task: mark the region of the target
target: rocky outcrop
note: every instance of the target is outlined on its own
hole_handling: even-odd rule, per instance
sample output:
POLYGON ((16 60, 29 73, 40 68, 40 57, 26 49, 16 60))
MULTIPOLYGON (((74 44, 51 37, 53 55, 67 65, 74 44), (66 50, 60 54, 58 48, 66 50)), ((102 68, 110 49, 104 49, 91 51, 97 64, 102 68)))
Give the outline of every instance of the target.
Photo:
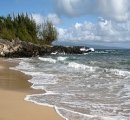
POLYGON ((52 49, 52 55, 53 53, 56 54, 60 53, 67 54, 80 54, 84 53, 80 50, 81 46, 53 46, 52 49))
POLYGON ((29 42, 19 41, 21 40, 15 40, 11 41, 0 39, 0 56, 3 57, 31 57, 39 55, 43 55, 50 52, 50 48, 52 47, 46 46, 40 46, 33 44, 29 42))
MULTIPOLYGON (((39 55, 40 56, 52 54, 62 54, 60 53, 69 54, 81 54, 84 52, 81 50, 79 50, 83 47, 81 46, 54 46, 40 46, 35 44, 29 43, 23 41, 17 40, 13 40, 11 41, 0 39, 0 57, 31 57, 39 55)), ((87 49, 88 49, 88 53, 89 52, 89 48, 84 48, 87 49)))

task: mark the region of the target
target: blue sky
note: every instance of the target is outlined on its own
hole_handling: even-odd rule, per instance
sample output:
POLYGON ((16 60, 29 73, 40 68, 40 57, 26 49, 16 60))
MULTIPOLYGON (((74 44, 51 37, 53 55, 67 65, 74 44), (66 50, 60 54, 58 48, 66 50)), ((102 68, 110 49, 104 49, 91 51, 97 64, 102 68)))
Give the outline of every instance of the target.
POLYGON ((41 23, 45 20, 43 19, 49 18, 54 24, 56 26, 59 33, 58 41, 63 43, 65 42, 69 43, 84 44, 93 44, 109 46, 117 46, 121 47, 130 48, 130 29, 129 4, 130 4, 129 0, 1 0, 0 3, 0 15, 2 15, 6 16, 7 14, 18 13, 22 13, 28 12, 26 13, 32 14, 33 18, 36 20, 37 24, 41 23))

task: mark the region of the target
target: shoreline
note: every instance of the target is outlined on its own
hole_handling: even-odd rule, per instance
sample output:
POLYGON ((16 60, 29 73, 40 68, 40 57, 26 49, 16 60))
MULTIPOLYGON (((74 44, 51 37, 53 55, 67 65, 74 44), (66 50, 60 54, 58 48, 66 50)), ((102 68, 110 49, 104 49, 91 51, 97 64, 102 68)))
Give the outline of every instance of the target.
MULTIPOLYGON (((0 108, 3 108, 1 109, 0 110, 0 119, 3 120, 42 120, 44 119, 49 120, 63 120, 59 114, 58 114, 54 108, 55 107, 44 106, 38 105, 24 100, 26 96, 26 95, 35 93, 33 89, 31 87, 32 84, 27 81, 27 80, 31 79, 31 76, 26 75, 23 73, 19 71, 10 69, 8 68, 16 66, 17 64, 11 62, 5 61, 7 59, 0 58, 0 96, 2 96, 0 102, 0 108)), ((35 90, 37 93, 41 91, 37 91, 35 90)), ((42 91, 43 93, 43 90, 42 91)))

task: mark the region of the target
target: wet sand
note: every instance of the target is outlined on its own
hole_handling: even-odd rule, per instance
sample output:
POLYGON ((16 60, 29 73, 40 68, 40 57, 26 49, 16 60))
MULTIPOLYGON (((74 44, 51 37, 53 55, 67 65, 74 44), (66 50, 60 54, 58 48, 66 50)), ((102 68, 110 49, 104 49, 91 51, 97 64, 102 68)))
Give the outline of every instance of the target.
POLYGON ((26 80, 31 79, 31 76, 28 76, 18 71, 12 70, 9 69, 10 66, 14 66, 15 64, 10 63, 2 59, 0 59, 0 120, 63 120, 56 112, 54 109, 54 108, 43 106, 37 105, 30 102, 24 101, 25 96, 29 94, 34 93, 34 91, 30 88, 31 84, 26 80))

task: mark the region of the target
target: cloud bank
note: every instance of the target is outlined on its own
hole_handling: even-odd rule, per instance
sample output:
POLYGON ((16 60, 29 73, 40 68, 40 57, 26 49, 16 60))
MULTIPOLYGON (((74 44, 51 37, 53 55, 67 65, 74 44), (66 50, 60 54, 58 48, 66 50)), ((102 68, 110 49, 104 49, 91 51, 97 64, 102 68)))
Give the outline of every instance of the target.
POLYGON ((68 41, 83 42, 98 42, 96 43, 104 42, 108 43, 125 42, 130 42, 130 21, 128 21, 125 23, 117 23, 113 21, 109 20, 101 19, 101 17, 97 23, 88 22, 86 21, 83 23, 77 23, 70 27, 71 28, 66 29, 60 28, 58 29, 59 33, 59 39, 64 41, 68 41))
POLYGON ((57 14, 52 13, 54 14, 51 13, 46 16, 45 16, 41 14, 33 13, 32 16, 34 20, 35 20, 37 24, 41 24, 45 22, 44 21, 48 19, 48 20, 53 21, 51 22, 55 25, 59 24, 61 20, 60 19, 57 14))
POLYGON ((73 17, 75 16, 88 15, 95 15, 104 17, 106 19, 112 19, 118 21, 123 21, 127 19, 128 17, 128 7, 129 7, 128 5, 129 1, 127 0, 55 0, 56 2, 55 1, 57 9, 57 10, 59 14, 62 14, 73 17))
POLYGON ((129 5, 130 1, 128 0, 55 0, 55 5, 57 12, 56 14, 49 14, 47 16, 43 16, 40 14, 33 14, 33 18, 35 19, 37 23, 43 23, 45 19, 49 19, 54 21, 52 21, 55 25, 59 25, 60 22, 62 17, 60 19, 58 15, 59 14, 63 16, 78 17, 83 16, 92 15, 90 16, 95 16, 98 18, 97 22, 85 21, 82 23, 77 22, 68 28, 64 28, 60 27, 57 28, 59 33, 59 39, 60 41, 64 41, 79 42, 79 43, 83 42, 90 43, 88 42, 105 43, 117 43, 130 42, 130 24, 129 9, 129 5))
POLYGON ((87 16, 87 15, 96 16, 98 19, 99 20, 95 23, 86 20, 84 23, 76 23, 74 24, 70 27, 66 29, 60 28, 58 28, 59 34, 59 39, 65 41, 75 41, 80 43, 81 42, 93 42, 102 43, 100 42, 109 43, 117 43, 130 42, 130 26, 129 7, 130 1, 128 0, 55 0, 56 6, 59 15, 60 14, 66 16, 74 17, 87 16))

